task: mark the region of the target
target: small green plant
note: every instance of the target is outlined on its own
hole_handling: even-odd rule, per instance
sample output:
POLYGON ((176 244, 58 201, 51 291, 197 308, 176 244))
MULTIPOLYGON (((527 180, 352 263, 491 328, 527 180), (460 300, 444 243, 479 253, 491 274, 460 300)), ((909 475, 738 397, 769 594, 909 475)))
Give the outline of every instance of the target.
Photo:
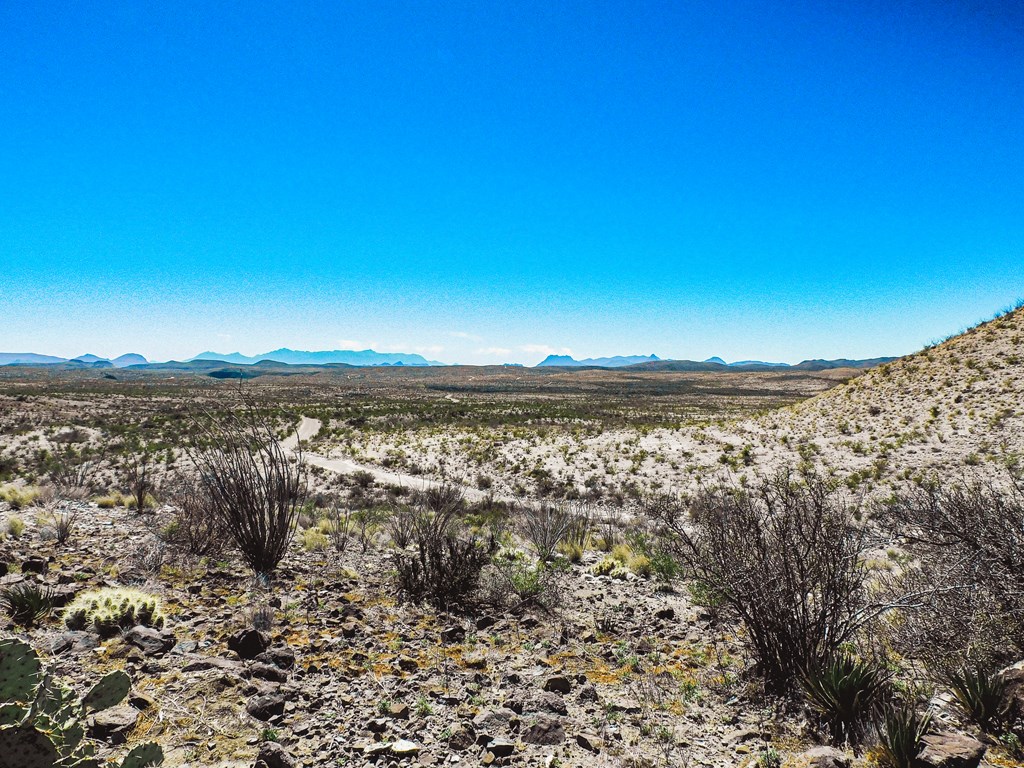
POLYGON ((1001 726, 1007 714, 1006 705, 1007 682, 999 673, 982 666, 971 668, 963 668, 949 674, 946 681, 958 704, 965 714, 986 733, 995 734, 1002 730, 1001 726))
POLYGON ((863 738, 866 726, 879 711, 890 675, 874 664, 842 655, 836 657, 819 668, 804 674, 802 682, 805 693, 810 704, 819 714, 826 725, 835 744, 849 743, 858 744, 863 738))
POLYGON ((417 700, 415 707, 415 711, 419 716, 424 717, 431 715, 433 712, 433 707, 429 699, 425 696, 421 696, 417 700))
POLYGON ((17 624, 24 626, 31 626, 43 620, 51 613, 54 601, 53 592, 49 587, 30 582, 23 582, 0 590, 0 605, 17 624))
POLYGON ((161 629, 166 621, 158 597, 135 589, 107 587, 81 594, 64 610, 64 622, 72 630, 91 629, 101 636, 108 637, 123 629, 139 625, 161 629))
POLYGON ((279 731, 273 728, 266 728, 261 732, 260 739, 265 742, 277 742, 280 737, 279 731))
POLYGON ((758 768, 782 768, 782 759, 779 753, 775 749, 770 746, 766 746, 759 755, 756 764, 758 768))
POLYGON ((921 751, 923 738, 931 727, 932 717, 930 712, 921 713, 915 706, 905 704, 889 708, 884 715, 882 729, 880 735, 880 764, 888 768, 916 768, 918 755, 921 751))

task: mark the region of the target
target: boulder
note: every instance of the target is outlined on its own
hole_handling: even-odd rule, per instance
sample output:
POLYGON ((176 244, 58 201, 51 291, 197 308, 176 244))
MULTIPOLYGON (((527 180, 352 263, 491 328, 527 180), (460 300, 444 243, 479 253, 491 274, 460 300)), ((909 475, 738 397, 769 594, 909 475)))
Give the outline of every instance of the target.
POLYGON ((937 768, 977 768, 985 754, 986 746, 976 739, 966 736, 950 732, 927 734, 922 741, 923 747, 918 757, 921 764, 937 768))
POLYGON ((234 652, 243 660, 250 660, 254 659, 270 647, 270 640, 266 633, 253 629, 243 629, 229 637, 227 643, 228 649, 234 652))
POLYGON ((126 742, 128 733, 135 727, 138 717, 138 711, 129 705, 122 705, 100 711, 91 716, 88 723, 90 737, 113 744, 122 744, 126 742))
POLYGON ((528 725, 521 736, 523 742, 529 744, 550 746, 560 744, 565 741, 565 731, 559 718, 541 715, 528 725))
POLYGON ((821 746, 810 749, 803 753, 801 765, 807 764, 808 768, 850 768, 851 764, 851 758, 840 750, 833 747, 825 746, 821 746))
POLYGON ((287 753, 283 747, 277 742, 268 741, 261 744, 254 768, 295 768, 295 762, 287 753))
POLYGON ((271 694, 258 695, 251 698, 247 703, 246 708, 250 715, 259 720, 264 721, 268 721, 276 717, 283 715, 286 701, 284 696, 279 693, 269 693, 271 694))
POLYGON ((177 644, 173 635, 167 634, 153 628, 139 625, 134 627, 127 632, 124 638, 126 642, 142 651, 147 656, 162 656, 177 644))

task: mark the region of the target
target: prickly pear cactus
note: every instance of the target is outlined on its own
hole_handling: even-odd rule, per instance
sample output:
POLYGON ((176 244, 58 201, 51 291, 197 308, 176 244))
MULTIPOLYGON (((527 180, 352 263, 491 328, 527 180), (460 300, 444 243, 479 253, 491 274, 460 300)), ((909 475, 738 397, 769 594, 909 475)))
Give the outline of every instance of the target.
POLYGON ((0 640, 0 702, 26 702, 30 700, 34 691, 40 680, 41 666, 38 656, 30 646, 23 642, 13 639, 0 640))
POLYGON ((151 742, 135 746, 124 759, 121 764, 121 768, 148 768, 162 765, 164 757, 161 747, 151 742))
POLYGON ((96 711, 106 709, 119 703, 128 695, 132 681, 125 672, 118 670, 108 674, 95 684, 82 701, 87 710, 96 711))
POLYGON ((52 768, 61 756, 47 734, 32 725, 10 725, 0 727, 0 768, 52 768))

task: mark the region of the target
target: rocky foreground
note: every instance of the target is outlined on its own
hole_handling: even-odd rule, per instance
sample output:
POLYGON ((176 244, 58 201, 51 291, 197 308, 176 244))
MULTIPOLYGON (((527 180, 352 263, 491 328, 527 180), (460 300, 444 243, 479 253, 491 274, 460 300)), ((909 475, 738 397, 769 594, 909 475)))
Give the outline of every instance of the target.
MULTIPOLYGON (((594 766, 860 766, 873 764, 870 750, 858 755, 821 744, 802 711, 793 704, 765 697, 732 628, 719 622, 713 612, 693 606, 688 595, 619 568, 614 578, 593 573, 604 553, 588 552, 552 585, 542 605, 483 607, 471 613, 449 615, 395 600, 386 546, 374 541, 365 553, 357 540, 342 553, 294 547, 270 584, 259 584, 232 558, 203 563, 180 556, 155 536, 163 517, 81 502, 73 537, 61 547, 51 539, 42 510, 20 510, 25 529, 0 544, 2 586, 38 580, 51 586, 59 607, 87 589, 129 584, 160 596, 167 619, 162 628, 138 626, 105 639, 88 630, 69 630, 59 611, 28 630, 9 622, 2 634, 27 639, 54 671, 82 691, 103 673, 122 667, 134 682, 126 704, 92 715, 88 725, 104 756, 121 754, 141 740, 157 741, 174 766, 387 766, 460 764, 594 766)), ((1018 766, 1001 748, 970 733, 946 700, 937 700, 938 724, 921 757, 928 766, 1018 766)), ((16 515, 0 503, 0 526, 16 515)))

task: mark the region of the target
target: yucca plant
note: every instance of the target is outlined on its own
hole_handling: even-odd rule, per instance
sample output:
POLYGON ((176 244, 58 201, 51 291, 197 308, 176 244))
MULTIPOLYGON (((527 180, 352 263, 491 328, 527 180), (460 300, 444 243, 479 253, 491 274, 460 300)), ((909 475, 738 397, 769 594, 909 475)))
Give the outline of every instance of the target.
POLYGON ((53 591, 49 587, 30 582, 23 582, 0 590, 0 605, 18 625, 31 626, 43 620, 51 613, 54 603, 53 591))
POLYGON ((819 668, 809 671, 802 676, 803 687, 809 703, 819 714, 826 725, 835 744, 860 744, 865 734, 866 727, 878 713, 883 702, 890 675, 885 670, 873 663, 841 655, 832 659, 819 668))
POLYGON ((964 667, 948 674, 946 682, 963 712, 986 733, 998 733, 1007 713, 1006 701, 1007 682, 998 672, 982 665, 971 668, 964 667))
POLYGON ((930 711, 922 713, 913 705, 904 704, 888 708, 884 716, 883 728, 880 737, 880 764, 888 768, 917 768, 918 764, 917 758, 922 749, 922 741, 931 727, 932 715, 930 711))

